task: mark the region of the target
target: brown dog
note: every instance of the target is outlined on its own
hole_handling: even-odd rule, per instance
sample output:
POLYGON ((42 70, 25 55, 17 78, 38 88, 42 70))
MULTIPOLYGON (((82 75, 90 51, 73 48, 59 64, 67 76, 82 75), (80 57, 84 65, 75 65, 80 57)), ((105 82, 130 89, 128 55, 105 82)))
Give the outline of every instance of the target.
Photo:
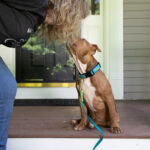
MULTIPOLYGON (((76 85, 79 96, 79 100, 81 111, 81 119, 79 120, 74 120, 71 122, 75 125, 74 129, 77 130, 83 130, 86 126, 88 124, 88 120, 86 115, 85 114, 81 105, 80 95, 79 93, 81 88, 83 90, 84 94, 84 105, 87 112, 94 122, 98 125, 106 127, 107 126, 111 128, 111 132, 114 133, 121 133, 121 130, 119 124, 119 117, 117 112, 113 94, 111 86, 109 82, 104 74, 100 69, 94 76, 84 79, 79 78, 76 85)), ((100 53, 102 51, 95 45, 90 44, 89 42, 84 39, 80 39, 75 43, 70 45, 68 44, 67 46, 70 54, 74 60, 75 63, 80 73, 81 74, 85 73, 89 71, 97 65, 97 61, 93 56, 97 49, 100 53)), ((94 127, 90 122, 89 125, 90 128, 94 128, 94 127)))

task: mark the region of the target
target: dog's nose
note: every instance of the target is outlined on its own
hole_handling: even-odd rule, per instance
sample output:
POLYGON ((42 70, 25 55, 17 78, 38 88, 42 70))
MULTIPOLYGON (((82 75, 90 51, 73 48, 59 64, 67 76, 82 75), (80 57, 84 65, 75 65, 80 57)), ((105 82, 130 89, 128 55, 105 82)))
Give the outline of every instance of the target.
POLYGON ((76 47, 76 46, 75 42, 72 46, 72 47, 76 47))

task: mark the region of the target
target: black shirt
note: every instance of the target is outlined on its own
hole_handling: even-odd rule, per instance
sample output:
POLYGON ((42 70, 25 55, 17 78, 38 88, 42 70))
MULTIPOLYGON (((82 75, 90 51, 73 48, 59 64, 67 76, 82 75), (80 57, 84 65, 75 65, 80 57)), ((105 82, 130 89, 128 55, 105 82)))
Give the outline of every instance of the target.
POLYGON ((1 0, 4 2, 9 6, 13 8, 20 9, 18 10, 28 11, 38 15, 44 19, 46 14, 46 9, 48 5, 48 0, 1 0))
POLYGON ((30 33, 28 33, 29 29, 33 29, 35 31, 39 25, 43 22, 46 15, 46 9, 48 5, 48 0, 0 0, 0 40, 2 41, 8 38, 12 38, 18 40, 23 38, 24 39, 28 39, 30 35, 30 33))

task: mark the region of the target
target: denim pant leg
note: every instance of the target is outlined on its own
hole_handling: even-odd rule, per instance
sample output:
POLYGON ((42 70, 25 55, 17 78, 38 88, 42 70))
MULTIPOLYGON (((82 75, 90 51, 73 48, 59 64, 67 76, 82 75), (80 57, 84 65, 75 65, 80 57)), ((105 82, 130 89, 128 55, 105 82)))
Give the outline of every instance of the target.
POLYGON ((8 133, 9 121, 12 113, 14 101, 16 94, 17 86, 16 81, 12 74, 0 56, 0 150, 6 150, 6 146, 8 135, 8 133))

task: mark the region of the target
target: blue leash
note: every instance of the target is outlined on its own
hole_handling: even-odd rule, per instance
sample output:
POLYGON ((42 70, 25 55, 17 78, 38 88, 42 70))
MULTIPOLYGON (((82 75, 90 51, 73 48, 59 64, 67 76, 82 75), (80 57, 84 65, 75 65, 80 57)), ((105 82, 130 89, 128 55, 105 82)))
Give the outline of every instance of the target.
POLYGON ((97 148, 97 147, 102 141, 104 137, 103 131, 98 127, 88 115, 85 110, 84 104, 83 101, 83 92, 81 89, 80 93, 81 103, 84 111, 88 119, 94 126, 101 134, 101 136, 99 140, 95 145, 93 149, 94 150, 97 148))

